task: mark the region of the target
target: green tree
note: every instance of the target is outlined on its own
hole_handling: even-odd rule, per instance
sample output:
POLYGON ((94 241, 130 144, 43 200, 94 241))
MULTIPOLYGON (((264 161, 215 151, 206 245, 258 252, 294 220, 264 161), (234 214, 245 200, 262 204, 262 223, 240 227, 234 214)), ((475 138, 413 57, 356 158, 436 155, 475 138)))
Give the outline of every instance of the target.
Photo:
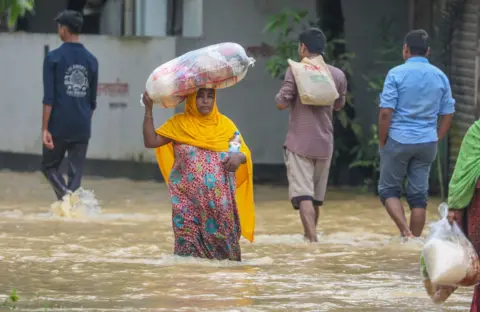
POLYGON ((13 27, 18 19, 20 17, 24 16, 28 12, 33 12, 34 8, 35 0, 0 0, 0 14, 9 13, 9 17, 8 24, 9 27, 13 27))

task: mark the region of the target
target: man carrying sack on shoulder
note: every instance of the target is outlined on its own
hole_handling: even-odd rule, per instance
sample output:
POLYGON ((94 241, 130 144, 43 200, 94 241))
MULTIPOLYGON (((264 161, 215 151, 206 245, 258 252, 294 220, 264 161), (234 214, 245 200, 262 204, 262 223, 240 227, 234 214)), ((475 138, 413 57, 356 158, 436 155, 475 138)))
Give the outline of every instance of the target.
POLYGON ((319 208, 323 203, 327 186, 330 166, 333 150, 333 127, 332 120, 333 108, 337 111, 344 107, 347 88, 347 81, 344 73, 340 69, 324 63, 323 56, 326 39, 322 31, 317 28, 310 28, 299 35, 299 52, 301 63, 289 61, 290 66, 287 70, 283 85, 276 97, 276 104, 278 109, 283 110, 290 107, 290 116, 287 135, 284 145, 284 156, 289 184, 289 196, 295 210, 299 210, 304 230, 305 237, 311 242, 318 242, 316 227, 319 216, 319 208))

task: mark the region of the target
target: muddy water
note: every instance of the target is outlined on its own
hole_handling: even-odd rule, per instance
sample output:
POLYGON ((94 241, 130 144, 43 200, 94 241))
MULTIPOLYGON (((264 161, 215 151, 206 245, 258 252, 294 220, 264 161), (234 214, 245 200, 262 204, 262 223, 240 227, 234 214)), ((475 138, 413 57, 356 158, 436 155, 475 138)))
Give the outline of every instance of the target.
MULTIPOLYGON (((322 212, 319 244, 310 245, 303 242, 299 218, 287 202, 285 189, 261 186, 256 189, 257 211, 257 234, 255 243, 242 242, 244 262, 240 264, 182 259, 171 256, 173 242, 168 194, 163 184, 122 180, 85 179, 84 188, 94 189, 102 205, 103 213, 88 220, 69 220, 53 218, 47 214, 54 195, 40 175, 0 172, 0 306, 5 296, 15 287, 20 300, 16 306, 22 311, 69 311, 465 311, 470 304, 471 289, 462 289, 453 295, 444 306, 434 306, 425 294, 419 275, 418 260, 422 242, 400 244, 394 227, 376 198, 369 195, 359 195, 331 190, 328 195, 328 202, 322 212)), ((429 215, 429 221, 436 219, 435 209, 438 201, 433 200, 429 215)))

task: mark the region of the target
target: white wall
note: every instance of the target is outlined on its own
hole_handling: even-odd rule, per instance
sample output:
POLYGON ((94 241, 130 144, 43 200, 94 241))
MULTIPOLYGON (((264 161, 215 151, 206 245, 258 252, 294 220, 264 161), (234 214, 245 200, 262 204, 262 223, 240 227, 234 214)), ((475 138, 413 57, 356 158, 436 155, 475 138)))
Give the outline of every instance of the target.
MULTIPOLYGON (((100 68, 99 83, 115 83, 118 79, 120 83, 128 83, 128 93, 115 96, 98 94, 98 106, 93 119, 93 131, 88 154, 88 158, 124 160, 139 160, 154 161, 154 154, 143 147, 142 132, 143 108, 139 105, 140 94, 144 89, 146 78, 155 67, 175 56, 175 38, 143 38, 139 37, 121 38, 102 36, 83 36, 82 40, 85 45, 98 59, 100 68), (110 107, 110 103, 124 103, 126 107, 110 107)), ((1 126, 0 137, 0 150, 20 153, 41 154, 41 123, 43 90, 42 85, 42 67, 44 56, 44 45, 49 45, 51 50, 62 44, 56 35, 32 34, 0 34, 0 122, 1 126)), ((173 115, 174 110, 156 109, 154 113, 156 122, 161 123, 173 115)))

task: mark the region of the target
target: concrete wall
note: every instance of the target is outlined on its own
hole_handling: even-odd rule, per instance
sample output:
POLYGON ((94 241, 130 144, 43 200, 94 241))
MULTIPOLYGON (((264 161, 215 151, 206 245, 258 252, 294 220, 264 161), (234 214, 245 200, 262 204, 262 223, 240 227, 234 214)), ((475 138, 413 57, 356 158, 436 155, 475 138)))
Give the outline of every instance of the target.
MULTIPOLYGON (((253 159, 256 164, 283 164, 283 157, 282 146, 284 142, 288 121, 288 112, 278 112, 275 107, 274 98, 282 82, 272 79, 266 71, 266 58, 257 57, 255 66, 250 68, 246 78, 235 86, 218 92, 218 104, 221 112, 228 116, 236 123, 253 153, 253 159)), ((309 0, 297 1, 293 0, 209 0, 203 2, 203 37, 194 39, 179 38, 177 42, 177 54, 182 54, 190 50, 221 42, 230 41, 237 42, 244 47, 253 46, 260 46, 262 42, 273 43, 274 39, 271 34, 262 33, 269 15, 278 13, 285 7, 293 9, 308 9, 314 16, 315 12, 315 0, 309 0)))
MULTIPOLYGON (((139 105, 140 94, 144 88, 146 78, 155 67, 175 56, 175 38, 143 38, 139 37, 121 38, 102 36, 83 36, 82 40, 87 48, 98 58, 100 66, 98 104, 93 121, 93 130, 88 157, 96 159, 131 160, 145 160, 150 162, 154 160, 154 154, 143 147, 142 132, 143 108, 139 105), (128 89, 115 94, 108 92, 123 84, 128 84, 128 89)), ((62 44, 56 35, 36 34, 0 34, 0 88, 2 96, 0 98, 0 122, 3 131, 0 132, 0 150, 9 152, 33 154, 40 154, 42 145, 41 141, 42 89, 42 65, 44 57, 44 46, 48 45, 51 50, 62 44)), ((173 110, 158 109, 154 111, 156 121, 161 123, 174 114, 173 110)))

